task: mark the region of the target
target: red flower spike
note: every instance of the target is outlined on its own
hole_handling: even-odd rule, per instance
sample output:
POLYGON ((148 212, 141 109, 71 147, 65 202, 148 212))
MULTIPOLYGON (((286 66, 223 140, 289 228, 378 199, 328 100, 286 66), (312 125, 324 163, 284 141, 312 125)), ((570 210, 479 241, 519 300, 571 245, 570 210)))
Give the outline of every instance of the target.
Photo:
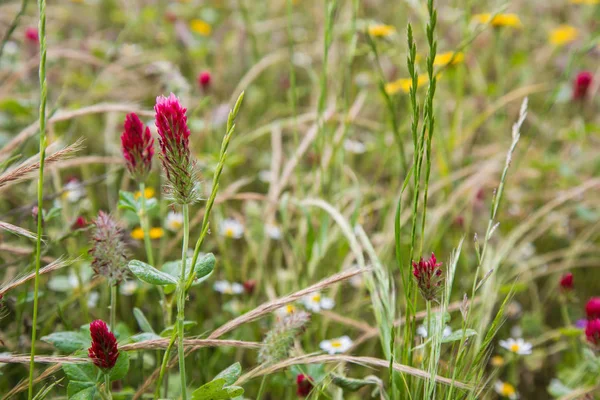
POLYGON ((430 259, 425 261, 422 257, 418 263, 414 261, 412 262, 413 270, 413 275, 415 278, 420 291, 423 296, 428 302, 437 298, 437 294, 443 281, 442 270, 440 267, 442 263, 438 263, 434 253, 432 253, 430 259))
POLYGON ((299 374, 296 379, 297 389, 297 395, 300 397, 307 397, 310 393, 313 387, 312 380, 313 382, 313 378, 307 375, 301 374, 299 374))
POLYGON ((116 339, 113 333, 109 331, 105 322, 101 320, 95 320, 90 325, 90 330, 92 341, 91 347, 88 350, 88 356, 96 366, 106 372, 114 367, 119 356, 119 353, 116 339))
POLYGON ((591 72, 585 71, 581 71, 576 77, 573 83, 573 99, 578 100, 584 100, 586 97, 593 80, 593 76, 591 72))
POLYGON ((30 27, 26 29, 25 34, 25 39, 29 42, 35 44, 39 44, 39 33, 37 29, 33 27, 30 27))
POLYGON ((559 283, 562 291, 567 292, 571 291, 573 288, 573 274, 571 273, 566 273, 566 274, 562 276, 559 283))
POLYGON ((180 103, 179 99, 172 93, 168 98, 161 96, 157 97, 155 108, 155 118, 161 152, 161 160, 168 182, 167 193, 179 204, 189 204, 195 202, 198 197, 195 186, 195 163, 192 159, 189 147, 189 141, 190 131, 187 125, 186 109, 180 103))
POLYGON ((588 341, 595 346, 600 346, 600 319, 597 318, 592 320, 588 321, 585 331, 586 337, 588 341))
POLYGON ((250 295, 253 294, 254 291, 256 287, 257 281, 253 279, 252 279, 244 282, 243 285, 245 292, 250 295))
POLYGON ((124 130, 121 136, 122 149, 128 170, 134 179, 140 182, 144 182, 151 169, 152 158, 154 154, 154 141, 148 127, 144 128, 143 124, 135 113, 131 113, 126 116, 124 124, 124 130))
POLYGON ((212 81, 211 75, 209 71, 202 71, 199 75, 197 79, 199 85, 202 90, 206 90, 210 87, 211 79, 212 81))
POLYGON ((585 308, 588 320, 591 320, 600 318, 600 297, 592 297, 587 303, 585 308))

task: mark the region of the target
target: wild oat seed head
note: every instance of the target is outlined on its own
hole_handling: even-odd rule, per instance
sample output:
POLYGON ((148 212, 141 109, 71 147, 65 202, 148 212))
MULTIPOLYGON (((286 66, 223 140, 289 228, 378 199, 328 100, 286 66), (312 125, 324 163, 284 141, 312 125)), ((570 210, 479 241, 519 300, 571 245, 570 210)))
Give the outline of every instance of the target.
POLYGON ((96 274, 104 276, 113 284, 120 282, 126 274, 127 270, 127 250, 124 243, 122 230, 114 220, 107 214, 102 211, 100 211, 94 223, 95 227, 92 238, 92 247, 89 252, 93 256, 92 267, 96 274))
POLYGON ((310 318, 310 314, 303 311, 299 311, 290 314, 278 321, 273 329, 269 331, 264 340, 263 345, 259 353, 259 362, 267 364, 271 364, 286 358, 293 343, 295 337, 302 333, 310 318))

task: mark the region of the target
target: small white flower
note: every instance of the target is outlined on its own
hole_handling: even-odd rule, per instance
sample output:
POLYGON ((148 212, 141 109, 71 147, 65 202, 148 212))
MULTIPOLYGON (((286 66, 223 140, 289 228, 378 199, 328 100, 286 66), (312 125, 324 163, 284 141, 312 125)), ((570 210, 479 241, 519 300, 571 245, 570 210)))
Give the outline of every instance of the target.
POLYGON ((85 196, 85 189, 77 179, 72 179, 64 185, 63 191, 64 189, 63 195, 62 193, 63 198, 72 203, 74 203, 78 201, 85 196))
POLYGON ((272 180, 272 174, 270 170, 261 170, 260 172, 259 170, 258 176, 259 180, 266 183, 270 183, 272 180))
POLYGON ((215 282, 213 286, 214 290, 220 293, 233 295, 234 294, 240 294, 244 292, 244 288, 242 284, 234 282, 232 283, 224 280, 220 280, 215 282))
POLYGON ((130 281, 125 281, 120 284, 119 290, 122 295, 129 296, 133 295, 137 289, 138 286, 136 281, 134 280, 128 280, 130 281))
POLYGON ((347 336, 343 336, 335 339, 321 341, 319 346, 323 350, 327 352, 331 355, 339 353, 343 353, 350 349, 353 343, 351 339, 347 336))
POLYGON ((352 153, 357 154, 361 154, 365 152, 366 150, 366 146, 361 142, 350 139, 346 139, 344 142, 344 149, 349 152, 352 153))
POLYGON ((275 311, 276 316, 280 319, 295 313, 297 310, 296 306, 292 304, 288 304, 284 306, 279 308, 275 311))
POLYGON ((183 214, 181 213, 170 211, 167 215, 166 219, 165 226, 167 229, 173 232, 177 232, 182 228, 183 224, 183 214))
POLYGON ((522 338, 515 339, 510 337, 508 340, 500 340, 499 342, 500 346, 513 353, 521 355, 527 355, 532 353, 532 344, 524 341, 522 338))
MULTIPOLYGON (((416 333, 421 336, 421 337, 426 338, 428 337, 428 333, 426 328, 424 325, 420 325, 416 330, 416 333)), ((442 338, 444 338, 448 337, 452 333, 452 329, 450 326, 446 325, 443 330, 442 333, 442 338)))
POLYGON ((265 226, 265 231, 266 233, 269 237, 270 238, 274 240, 280 240, 282 236, 282 234, 281 230, 278 225, 277 225, 273 223, 267 223, 265 226))
POLYGON ((95 292, 90 292, 87 299, 87 306, 90 308, 95 308, 98 302, 100 295, 99 297, 99 293, 94 291, 95 292))
POLYGON ((220 227, 220 234, 228 238, 238 239, 242 237, 244 232, 244 225, 238 221, 229 217, 228 219, 221 221, 220 227))
POLYGON ((502 397, 506 397, 512 400, 515 400, 519 398, 519 396, 514 386, 508 383, 497 380, 494 386, 495 391, 502 397))
POLYGON ((307 310, 317 313, 323 310, 327 310, 332 309, 335 305, 334 300, 330 298, 321 296, 322 295, 318 292, 304 296, 301 301, 307 310))

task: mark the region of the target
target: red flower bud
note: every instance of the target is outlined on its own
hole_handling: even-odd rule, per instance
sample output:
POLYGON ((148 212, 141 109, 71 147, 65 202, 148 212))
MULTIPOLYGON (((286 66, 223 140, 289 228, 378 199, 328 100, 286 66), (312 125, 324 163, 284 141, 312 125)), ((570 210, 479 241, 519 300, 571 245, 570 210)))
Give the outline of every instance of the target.
POLYGON ((88 356, 96 366, 105 371, 112 369, 115 365, 119 356, 119 353, 116 339, 113 333, 109 331, 105 322, 101 320, 95 320, 90 325, 90 332, 92 340, 91 346, 88 350, 88 356))
POLYGON ((33 27, 30 27, 26 29, 25 34, 25 39, 29 42, 33 44, 39 44, 39 33, 37 29, 33 27))
POLYGON ((573 288, 573 274, 571 273, 567 273, 561 277, 560 282, 561 290, 566 291, 571 291, 573 288))
POLYGON ((442 271, 440 267, 443 263, 438 263, 434 253, 432 253, 430 259, 425 261, 422 257, 419 262, 412 262, 413 270, 413 275, 415 278, 420 291, 424 298, 429 301, 433 300, 437 297, 437 293, 443 280, 442 271))
POLYGON ((126 116, 124 124, 124 130, 121 136, 122 149, 124 158, 125 158, 127 167, 133 178, 141 182, 144 182, 151 169, 151 164, 154 151, 153 145, 154 141, 148 127, 144 128, 143 124, 135 113, 131 113, 126 116))
POLYGON ((592 320, 588 321, 585 331, 586 336, 587 340, 595 346, 600 346, 600 319, 597 318, 592 320))
POLYGON ((301 397, 307 397, 310 393, 313 387, 313 378, 307 375, 301 374, 299 374, 296 379, 297 389, 297 395, 301 397))
POLYGON ((72 228, 75 229, 83 229, 83 228, 87 227, 88 223, 86 219, 82 216, 79 216, 73 224, 72 228))
POLYGON ((600 297, 592 297, 587 303, 585 308, 588 320, 590 320, 600 318, 600 297))
POLYGON ((252 294, 254 291, 257 283, 256 280, 248 280, 243 283, 243 285, 244 289, 247 294, 252 294))
POLYGON ((199 75, 197 79, 199 85, 201 89, 206 90, 209 88, 211 81, 211 75, 209 71, 202 71, 199 75))
POLYGON ((585 71, 581 71, 576 77, 573 84, 573 99, 578 100, 583 100, 587 95, 588 91, 591 86, 593 80, 593 76, 591 72, 585 71))

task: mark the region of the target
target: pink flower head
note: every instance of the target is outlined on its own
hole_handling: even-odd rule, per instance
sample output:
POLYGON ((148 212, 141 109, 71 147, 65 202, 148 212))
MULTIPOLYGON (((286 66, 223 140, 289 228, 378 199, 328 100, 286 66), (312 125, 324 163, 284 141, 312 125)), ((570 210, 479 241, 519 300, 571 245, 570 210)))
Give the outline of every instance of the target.
POLYGON ((600 297, 592 297, 587 303, 585 308, 588 320, 590 320, 600 318, 600 297))
POLYGON ((124 130, 121 136, 122 149, 128 170, 134 179, 144 182, 151 169, 152 159, 154 152, 153 145, 154 141, 148 127, 145 127, 135 113, 131 113, 126 116, 124 124, 124 130))
POLYGON ((566 273, 566 274, 562 276, 559 283, 560 283, 561 290, 567 292, 571 291, 573 288, 573 274, 571 273, 566 273))
POLYGON ((578 100, 582 100, 586 98, 588 91, 591 86, 593 80, 593 76, 591 72, 587 71, 583 71, 576 75, 573 85, 573 99, 578 100))
POLYGON ((434 253, 432 253, 430 259, 425 261, 422 257, 419 262, 412 262, 413 270, 413 275, 415 278, 420 291, 424 298, 428 301, 434 300, 437 296, 437 293, 443 279, 442 275, 442 271, 440 267, 442 263, 438 263, 434 253))
POLYGON ((112 369, 115 365, 119 356, 117 341, 113 333, 109 331, 105 322, 101 320, 95 320, 90 325, 90 332, 92 340, 91 346, 88 350, 88 356, 96 366, 105 371, 112 369))
POLYGON ((588 321, 585 331, 586 336, 587 340, 595 346, 600 346, 600 319, 598 318, 588 321))
POLYGON ((300 397, 307 397, 310 393, 313 387, 313 378, 307 375, 301 374, 299 374, 296 379, 297 389, 297 395, 300 397))
POLYGON ((211 81, 211 76, 210 72, 205 70, 200 73, 197 79, 199 85, 201 89, 206 90, 209 88, 211 81))
POLYGON ((186 109, 180 103, 179 99, 172 92, 169 97, 159 96, 156 101, 155 110, 155 117, 161 151, 161 159, 168 183, 167 191, 178 204, 191 204, 198 198, 195 187, 195 163, 192 159, 189 147, 189 141, 190 131, 187 125, 186 109))
POLYGON ((37 29, 38 28, 30 27, 26 29, 25 34, 25 39, 29 42, 35 44, 39 44, 39 33, 37 29))

